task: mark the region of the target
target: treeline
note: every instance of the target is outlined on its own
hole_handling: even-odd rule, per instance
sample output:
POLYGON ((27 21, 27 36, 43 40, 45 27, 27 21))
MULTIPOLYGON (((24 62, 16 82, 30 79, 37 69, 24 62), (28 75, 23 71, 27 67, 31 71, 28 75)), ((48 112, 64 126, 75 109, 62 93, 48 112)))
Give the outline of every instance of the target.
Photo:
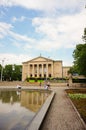
POLYGON ((3 68, 0 64, 0 77, 1 81, 18 81, 16 80, 21 81, 22 77, 22 65, 7 65, 4 67, 3 68))

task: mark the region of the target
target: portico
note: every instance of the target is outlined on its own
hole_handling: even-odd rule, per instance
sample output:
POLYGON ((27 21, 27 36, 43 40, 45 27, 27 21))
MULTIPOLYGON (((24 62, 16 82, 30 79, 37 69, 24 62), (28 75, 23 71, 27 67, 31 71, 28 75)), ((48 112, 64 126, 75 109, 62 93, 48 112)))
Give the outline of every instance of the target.
POLYGON ((28 68, 29 72, 28 70, 28 76, 31 77, 51 77, 53 74, 53 64, 51 63, 46 63, 48 64, 44 63, 36 63, 38 64, 34 63, 28 63, 28 68))

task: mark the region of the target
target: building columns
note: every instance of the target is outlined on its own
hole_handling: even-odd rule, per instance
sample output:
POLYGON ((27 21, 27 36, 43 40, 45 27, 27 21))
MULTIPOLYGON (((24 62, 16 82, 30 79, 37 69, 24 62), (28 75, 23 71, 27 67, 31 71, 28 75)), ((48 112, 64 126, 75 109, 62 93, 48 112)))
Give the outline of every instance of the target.
POLYGON ((28 77, 30 77, 30 64, 28 64, 28 69, 27 74, 28 72, 28 77))
POLYGON ((46 65, 46 77, 48 77, 48 62, 46 65))
POLYGON ((37 77, 39 77, 39 64, 37 64, 37 77))
POLYGON ((32 77, 36 76, 34 74, 34 64, 32 64, 33 68, 32 66, 32 77))
POLYGON ((53 77, 53 64, 51 64, 52 67, 51 70, 52 68, 51 77, 53 77))
POLYGON ((42 70, 41 74, 42 72, 42 77, 44 77, 44 72, 43 63, 42 65, 42 70))
POLYGON ((54 71, 53 70, 54 68, 53 68, 53 63, 52 62, 50 67, 48 63, 45 64, 45 63, 42 63, 42 64, 39 63, 39 64, 28 64, 28 72, 27 72, 28 77, 30 77, 30 74, 32 74, 32 77, 35 77, 35 73, 37 75, 37 77, 40 77, 40 74, 41 74, 41 77, 44 77, 44 74, 46 74, 46 78, 48 78, 50 73, 53 78, 53 73, 54 71), (45 70, 46 69, 46 71, 45 70), (44 66, 45 65, 45 66, 44 66), (32 66, 32 67, 31 66, 32 66), (31 67, 31 68, 30 68, 31 67))

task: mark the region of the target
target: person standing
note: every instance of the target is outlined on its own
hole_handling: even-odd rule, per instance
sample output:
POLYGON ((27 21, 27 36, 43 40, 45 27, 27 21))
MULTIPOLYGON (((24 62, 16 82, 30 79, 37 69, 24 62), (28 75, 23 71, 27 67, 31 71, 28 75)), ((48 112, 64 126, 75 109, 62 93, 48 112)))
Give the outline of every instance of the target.
POLYGON ((49 80, 47 84, 48 88, 50 88, 50 84, 49 80))
POLYGON ((41 88, 41 81, 39 85, 41 88))

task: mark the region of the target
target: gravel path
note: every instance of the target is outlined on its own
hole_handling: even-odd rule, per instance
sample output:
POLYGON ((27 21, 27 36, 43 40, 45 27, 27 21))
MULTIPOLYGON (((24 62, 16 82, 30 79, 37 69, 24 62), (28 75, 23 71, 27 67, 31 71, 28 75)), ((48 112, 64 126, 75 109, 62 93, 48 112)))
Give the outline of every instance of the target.
POLYGON ((60 88, 55 88, 54 90, 56 93, 55 97, 48 112, 44 121, 40 129, 41 130, 86 130, 86 128, 84 124, 83 124, 74 108, 71 103, 69 98, 68 98, 66 93, 65 90, 67 88, 58 87, 60 88))

